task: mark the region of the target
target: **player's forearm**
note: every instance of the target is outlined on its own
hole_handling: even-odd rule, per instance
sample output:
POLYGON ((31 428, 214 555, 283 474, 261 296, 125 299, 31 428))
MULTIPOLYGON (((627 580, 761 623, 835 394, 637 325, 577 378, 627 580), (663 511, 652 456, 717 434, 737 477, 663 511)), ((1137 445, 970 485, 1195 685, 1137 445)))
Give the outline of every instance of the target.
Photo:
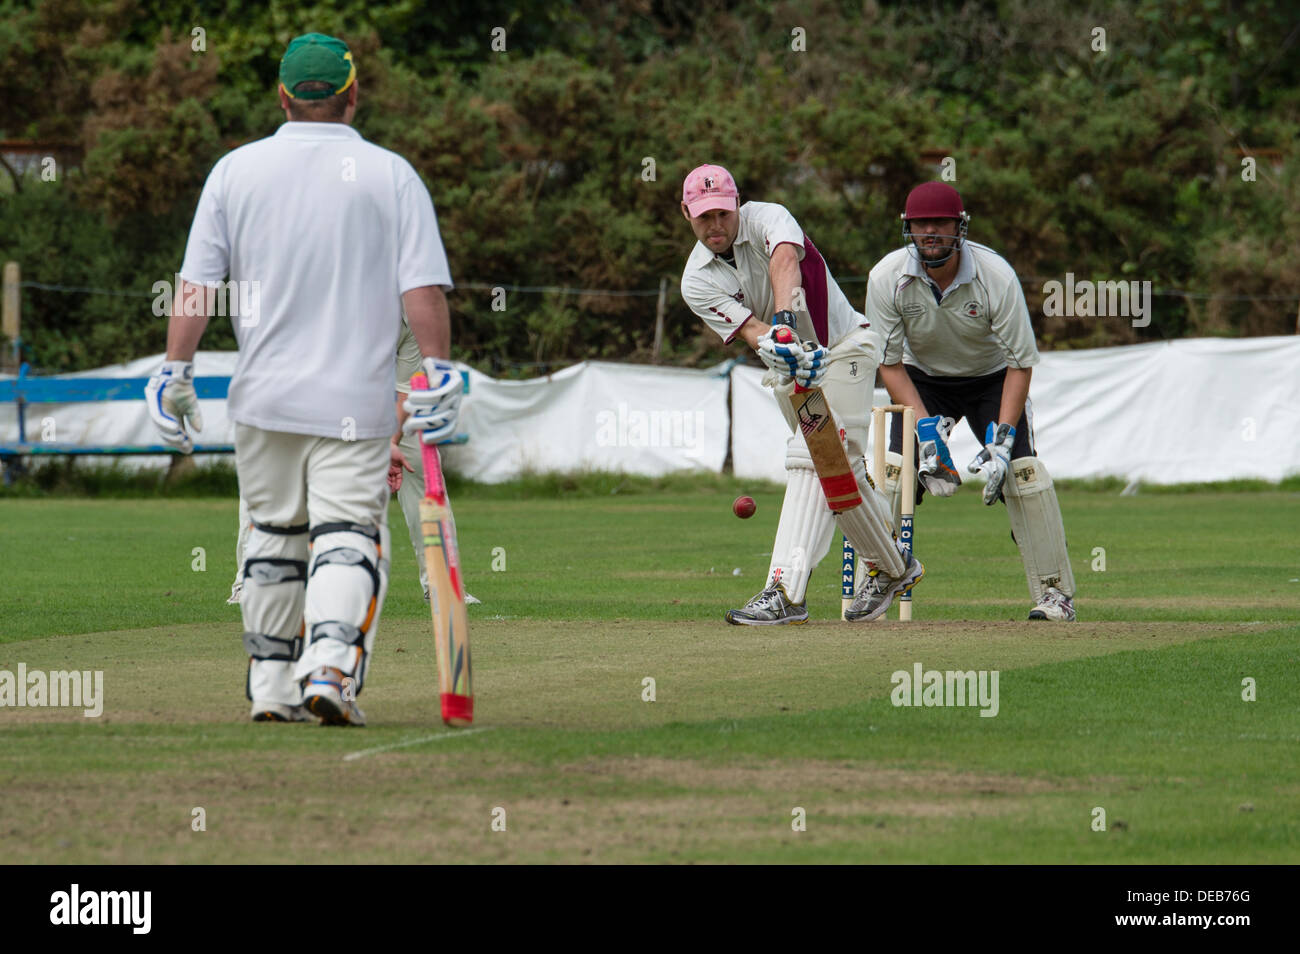
POLYGON ((401 296, 409 326, 420 348, 422 355, 426 357, 450 358, 450 338, 451 340, 449 309, 444 292, 440 286, 425 286, 407 291, 401 296))
POLYGON ((400 442, 403 436, 402 429, 406 420, 409 415, 404 406, 406 395, 398 391, 396 407, 398 422, 397 431, 390 441, 395 444, 400 442))
POLYGON ((183 281, 176 292, 168 325, 166 353, 167 360, 193 361, 192 360, 209 320, 207 315, 185 315, 184 302, 197 297, 206 303, 206 290, 202 287, 183 281))
POLYGON ((931 416, 901 362, 895 364, 879 366, 880 375, 893 403, 901 405, 911 405, 915 410, 917 419, 931 416))
POLYGON ((742 326, 737 335, 752 349, 757 349, 759 338, 766 334, 772 326, 751 316, 742 326))
POLYGON ((793 245, 785 243, 779 246, 772 253, 769 264, 769 275, 774 297, 774 306, 776 311, 793 310, 794 290, 802 285, 797 254, 793 245))
POLYGON ((1008 368, 1005 376, 1002 392, 998 422, 1016 426, 1022 416, 1029 391, 1032 369, 1028 368, 1020 369, 1008 368))

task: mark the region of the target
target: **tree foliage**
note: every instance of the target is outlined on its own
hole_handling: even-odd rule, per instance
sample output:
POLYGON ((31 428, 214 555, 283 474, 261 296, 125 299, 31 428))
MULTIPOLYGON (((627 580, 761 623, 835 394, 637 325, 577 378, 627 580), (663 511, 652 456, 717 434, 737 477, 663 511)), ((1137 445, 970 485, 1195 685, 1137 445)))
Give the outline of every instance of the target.
MULTIPOLYGON (((190 218, 205 175, 225 150, 273 132, 281 120, 274 93, 279 57, 291 36, 312 29, 344 36, 355 51, 360 80, 359 132, 410 159, 431 188, 459 289, 452 296, 456 356, 494 371, 592 358, 646 360, 651 353, 655 297, 634 295, 670 280, 665 359, 681 363, 713 362, 726 352, 681 303, 675 284, 693 241, 679 210, 681 177, 697 163, 719 161, 735 172, 745 197, 785 203, 813 237, 855 302, 872 263, 900 243, 898 213, 911 186, 939 175, 938 158, 950 157, 972 220, 971 237, 996 247, 1018 268, 1045 347, 1089 346, 1199 334, 1283 334, 1294 327, 1300 270, 1300 200, 1294 147, 1300 127, 1300 24, 1289 1, 1149 0, 1055 7, 1024 0, 955 4, 675 0, 395 3, 166 0, 0 0, 0 136, 67 144, 78 159, 49 183, 33 172, 12 183, 0 172, 0 257, 18 260, 33 282, 136 292, 134 297, 24 290, 24 326, 32 362, 51 371, 87 367, 162 349, 165 327, 142 294, 179 267, 190 218), (1068 272, 1079 278, 1141 280, 1197 296, 1161 295, 1149 329, 1118 320, 1046 318, 1039 312, 1043 282, 1068 272), (505 311, 492 309, 497 286, 597 289, 602 295, 507 291, 505 311), (505 51, 491 47, 497 28, 504 29, 505 51)), ((230 330, 213 323, 204 346, 233 346, 230 330)))

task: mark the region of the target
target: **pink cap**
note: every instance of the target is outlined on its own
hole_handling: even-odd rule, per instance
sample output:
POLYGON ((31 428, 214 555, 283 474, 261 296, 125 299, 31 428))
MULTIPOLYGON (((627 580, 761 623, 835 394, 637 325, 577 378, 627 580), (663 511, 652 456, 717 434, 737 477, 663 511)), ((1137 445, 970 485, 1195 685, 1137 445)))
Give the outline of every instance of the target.
POLYGON ((707 164, 698 167, 690 172, 686 178, 683 187, 683 201, 687 207, 688 214, 693 218, 711 210, 721 210, 734 211, 738 209, 738 190, 731 174, 722 166, 707 164))

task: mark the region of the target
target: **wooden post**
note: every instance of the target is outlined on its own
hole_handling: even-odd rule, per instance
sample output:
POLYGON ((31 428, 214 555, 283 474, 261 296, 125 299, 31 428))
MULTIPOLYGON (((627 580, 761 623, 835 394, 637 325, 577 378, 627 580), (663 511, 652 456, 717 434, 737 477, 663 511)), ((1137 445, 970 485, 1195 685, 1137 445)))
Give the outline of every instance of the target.
MULTIPOLYGON (((13 371, 17 372, 21 360, 19 348, 20 332, 20 289, 21 273, 19 263, 10 260, 3 266, 2 291, 2 306, 0 306, 0 329, 5 337, 11 341, 13 371)), ((10 362, 9 354, 0 355, 0 366, 7 366, 10 362)))
POLYGON ((667 285, 668 281, 667 277, 661 277, 657 302, 655 327, 652 358, 652 363, 656 364, 660 361, 665 317, 667 285))

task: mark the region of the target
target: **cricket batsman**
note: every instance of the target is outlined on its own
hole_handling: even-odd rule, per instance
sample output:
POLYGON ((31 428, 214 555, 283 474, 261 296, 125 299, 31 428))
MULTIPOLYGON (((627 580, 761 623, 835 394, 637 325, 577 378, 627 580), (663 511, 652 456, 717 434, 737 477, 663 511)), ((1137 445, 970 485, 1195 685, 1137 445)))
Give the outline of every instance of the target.
MULTIPOLYGON (((969 218, 957 190, 944 182, 927 182, 910 192, 902 215, 905 246, 883 257, 870 272, 865 309, 882 348, 880 373, 893 402, 915 406, 917 417, 919 499, 926 490, 938 497, 950 496, 962 483, 946 446, 952 427, 964 417, 983 449, 966 469, 986 476, 984 504, 1005 503, 1013 537, 1021 553, 1032 601, 1029 620, 1074 620, 1074 583, 1058 501, 1050 475, 1035 452, 1029 391, 1032 368, 1040 360, 1022 288, 1011 265, 989 247, 966 240, 969 218)), ((903 434, 895 425, 889 443, 891 462, 900 464, 903 434)), ((891 484, 886 493, 896 497, 897 488, 891 484)))
POLYGON ((236 468, 249 519, 241 609, 251 719, 260 722, 310 722, 359 727, 367 721, 356 700, 364 687, 388 584, 390 540, 386 519, 391 436, 396 432, 394 362, 402 308, 418 341, 430 386, 409 395, 407 427, 432 443, 455 430, 462 381, 449 359, 450 323, 445 292, 452 284, 432 199, 408 161, 363 139, 351 126, 358 102, 357 70, 349 47, 337 38, 312 33, 292 39, 280 63, 278 96, 287 119, 274 134, 222 156, 207 178, 192 224, 168 331, 166 362, 145 388, 149 412, 165 441, 188 453, 202 424, 193 384, 193 358, 211 313, 207 289, 228 279, 232 288, 255 287, 260 307, 235 325, 240 350, 226 405, 235 426, 236 468))
POLYGON ((844 617, 852 621, 874 620, 885 614, 895 597, 910 590, 923 577, 924 567, 895 539, 885 498, 877 493, 867 477, 864 459, 878 350, 866 318, 849 304, 814 244, 787 209, 779 204, 749 201, 741 205, 733 176, 719 165, 701 165, 685 178, 681 208, 697 239, 682 276, 682 296, 694 313, 729 343, 738 337, 754 349, 768 370, 763 383, 771 388, 791 432, 786 448, 787 485, 766 584, 745 606, 726 612, 726 621, 738 625, 800 624, 807 620, 806 593, 811 573, 829 550, 836 523, 871 568, 844 617), (796 385, 821 389, 840 428, 863 503, 837 515, 831 511, 790 401, 796 385), (774 324, 793 324, 805 345, 777 343, 772 334, 774 324))

